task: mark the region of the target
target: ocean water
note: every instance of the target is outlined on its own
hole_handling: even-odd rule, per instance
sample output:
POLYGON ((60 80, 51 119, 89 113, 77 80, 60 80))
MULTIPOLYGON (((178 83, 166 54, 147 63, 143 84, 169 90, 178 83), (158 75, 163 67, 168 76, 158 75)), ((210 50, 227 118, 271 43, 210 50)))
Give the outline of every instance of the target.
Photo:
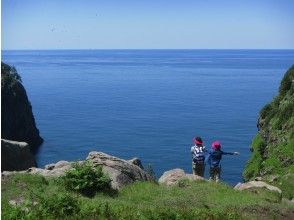
POLYGON ((181 168, 191 173, 191 157, 190 150, 193 136, 197 135, 202 137, 207 148, 210 148, 212 140, 220 140, 224 151, 239 151, 241 156, 224 156, 222 162, 222 179, 232 185, 242 180, 242 171, 250 155, 249 146, 257 130, 256 126, 259 110, 277 94, 280 81, 286 71, 294 62, 294 50, 58 50, 46 51, 2 51, 2 61, 15 66, 20 74, 32 105, 37 125, 44 142, 36 156, 38 164, 41 168, 46 164, 63 160, 75 160, 84 159, 90 151, 100 151, 126 159, 139 156, 144 165, 151 164, 158 177, 165 171, 174 168, 181 168))

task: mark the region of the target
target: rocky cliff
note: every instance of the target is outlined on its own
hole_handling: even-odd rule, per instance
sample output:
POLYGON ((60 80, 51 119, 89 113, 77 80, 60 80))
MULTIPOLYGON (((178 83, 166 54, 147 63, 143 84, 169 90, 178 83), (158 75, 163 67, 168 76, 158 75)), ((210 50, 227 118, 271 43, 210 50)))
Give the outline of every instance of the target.
POLYGON ((258 133, 255 137, 252 143, 252 155, 245 168, 243 175, 245 180, 249 180, 258 177, 270 183, 278 186, 282 189, 284 196, 285 196, 291 199, 294 195, 293 188, 294 190, 294 64, 286 73, 280 84, 278 96, 275 97, 272 102, 268 104, 261 110, 257 125, 258 129, 258 133))
POLYGON ((8 141, 10 140, 1 139, 1 154, 3 155, 1 159, 1 171, 5 171, 25 170, 31 167, 35 167, 36 166, 36 162, 34 157, 32 153, 30 152, 30 148, 28 144, 24 142, 8 141))
POLYGON ((1 132, 1 137, 10 140, 26 142, 31 146, 31 150, 35 150, 43 141, 39 134, 39 131, 36 127, 35 120, 32 111, 32 107, 29 101, 25 90, 21 82, 21 78, 17 73, 16 69, 4 63, 1 63, 1 105, 2 103, 1 116, 2 119, 1 124, 2 127, 1 132))

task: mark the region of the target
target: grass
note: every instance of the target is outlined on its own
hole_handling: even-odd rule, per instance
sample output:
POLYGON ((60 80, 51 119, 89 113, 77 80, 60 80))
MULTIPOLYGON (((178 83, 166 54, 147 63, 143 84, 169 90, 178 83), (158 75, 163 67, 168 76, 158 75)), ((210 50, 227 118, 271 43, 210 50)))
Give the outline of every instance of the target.
POLYGON ((294 214, 294 208, 288 207, 281 203, 280 195, 263 190, 257 190, 250 192, 244 192, 236 191, 224 184, 220 184, 205 181, 193 182, 187 181, 179 186, 169 187, 150 182, 138 182, 125 187, 115 195, 111 196, 101 192, 91 198, 66 188, 61 178, 53 179, 47 179, 37 175, 21 174, 17 174, 2 181, 2 219, 115 219, 253 219, 258 219, 261 215, 265 218, 273 218, 277 215, 283 215, 290 216, 294 214), (21 206, 13 206, 8 203, 11 199, 24 201, 21 206))

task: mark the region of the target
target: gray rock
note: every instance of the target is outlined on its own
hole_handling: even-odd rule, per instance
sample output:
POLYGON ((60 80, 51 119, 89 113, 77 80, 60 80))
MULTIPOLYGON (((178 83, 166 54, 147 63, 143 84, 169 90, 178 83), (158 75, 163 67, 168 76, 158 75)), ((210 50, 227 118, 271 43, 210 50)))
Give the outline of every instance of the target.
MULTIPOLYGON (((137 157, 135 160, 127 161, 113 156, 111 156, 101 152, 90 152, 86 160, 92 162, 94 166, 102 166, 103 171, 108 174, 112 181, 111 184, 113 189, 120 189, 121 187, 136 181, 154 181, 153 177, 150 176, 147 172, 140 168, 140 161, 137 157), (135 161, 135 165, 133 162, 135 161)), ((66 171, 72 168, 72 163, 67 161, 60 161, 54 164, 50 164, 46 165, 44 169, 33 167, 25 171, 22 171, 22 173, 37 174, 42 175, 48 177, 57 177, 64 176, 66 171)), ((17 172, 2 172, 2 178, 4 178, 17 172)), ((77 163, 82 163, 86 161, 77 161, 77 163)))
POLYGON ((179 180, 186 179, 192 180, 195 181, 200 180, 204 180, 204 178, 196 175, 190 174, 186 174, 184 171, 184 170, 178 168, 176 169, 175 169, 164 172, 164 174, 160 177, 158 182, 161 184, 164 184, 169 186, 177 184, 179 180))
POLYGON ((276 175, 270 175, 268 178, 268 182, 272 183, 273 182, 277 181, 278 180, 278 176, 276 175))
POLYGON ((27 143, 23 142, 12 141, 3 139, 1 139, 1 152, 2 156, 1 161, 1 167, 2 171, 14 171, 25 170, 31 167, 35 167, 37 165, 35 159, 33 155, 30 151, 30 147, 27 143))
POLYGON ((49 177, 59 177, 64 176, 66 171, 71 168, 71 163, 67 161, 60 161, 54 164, 50 164, 45 166, 45 169, 37 168, 31 168, 27 170, 27 173, 34 174, 38 174, 49 177))
POLYGON ((279 188, 268 184, 262 181, 249 181, 251 182, 242 183, 238 183, 234 188, 234 189, 242 191, 245 190, 253 188, 265 188, 271 191, 278 192, 280 195, 282 192, 280 188, 279 190, 279 188))
POLYGON ((137 166, 144 170, 144 168, 142 164, 140 159, 135 157, 136 158, 134 158, 130 160, 128 160, 128 162, 137 166))
POLYGON ((284 203, 291 206, 294 206, 294 199, 290 200, 286 198, 282 198, 282 203, 284 203))
POLYGON ((258 176, 257 178, 256 176, 254 180, 257 181, 262 181, 262 177, 258 176))
POLYGON ((91 161, 94 165, 95 166, 102 166, 103 171, 108 174, 112 181, 111 184, 113 189, 119 189, 123 186, 132 183, 136 181, 153 181, 154 179, 146 172, 138 166, 131 163, 125 160, 112 156, 106 154, 101 152, 97 152, 93 151, 94 152, 90 152, 86 160, 87 160, 91 161))
POLYGON ((45 166, 45 170, 50 170, 64 168, 62 167, 69 166, 70 164, 70 162, 66 161, 60 161, 58 162, 54 164, 54 163, 46 165, 45 166))

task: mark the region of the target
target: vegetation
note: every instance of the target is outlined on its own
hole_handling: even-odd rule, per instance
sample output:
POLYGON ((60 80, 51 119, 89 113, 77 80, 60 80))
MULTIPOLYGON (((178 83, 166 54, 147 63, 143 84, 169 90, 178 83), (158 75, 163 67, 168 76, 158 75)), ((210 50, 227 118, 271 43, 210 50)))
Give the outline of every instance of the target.
POLYGON ((279 218, 284 217, 289 218, 293 217, 294 208, 282 203, 280 196, 274 193, 262 190, 258 190, 253 192, 244 192, 236 191, 224 184, 218 184, 211 182, 202 181, 198 182, 182 181, 178 186, 169 187, 150 182, 138 182, 124 187, 119 193, 114 196, 98 192, 94 197, 88 197, 75 191, 69 190, 62 178, 48 179, 37 175, 23 174, 17 174, 2 180, 2 219, 115 219, 206 219, 240 219, 279 218), (19 205, 12 205, 11 200, 19 201, 19 205))
POLYGON ((67 189, 79 192, 85 195, 89 196, 93 196, 96 192, 103 191, 109 191, 111 188, 110 184, 111 180, 109 177, 102 172, 102 168, 101 166, 94 168, 93 169, 93 165, 89 162, 87 161, 82 164, 76 163, 73 165, 73 169, 68 170, 63 178, 64 184, 67 189))
POLYGON ((10 66, 2 62, 1 63, 1 87, 3 87, 5 85, 10 85, 15 83, 16 82, 21 82, 21 78, 19 74, 17 72, 15 67, 14 66, 10 66))
POLYGON ((254 139, 252 143, 253 153, 243 173, 245 180, 249 180, 254 178, 257 176, 261 176, 266 180, 282 189, 284 198, 285 197, 292 199, 294 195, 294 114, 294 66, 292 66, 286 73, 281 83, 279 90, 279 94, 272 102, 268 104, 261 110, 258 124, 259 132, 254 139))

